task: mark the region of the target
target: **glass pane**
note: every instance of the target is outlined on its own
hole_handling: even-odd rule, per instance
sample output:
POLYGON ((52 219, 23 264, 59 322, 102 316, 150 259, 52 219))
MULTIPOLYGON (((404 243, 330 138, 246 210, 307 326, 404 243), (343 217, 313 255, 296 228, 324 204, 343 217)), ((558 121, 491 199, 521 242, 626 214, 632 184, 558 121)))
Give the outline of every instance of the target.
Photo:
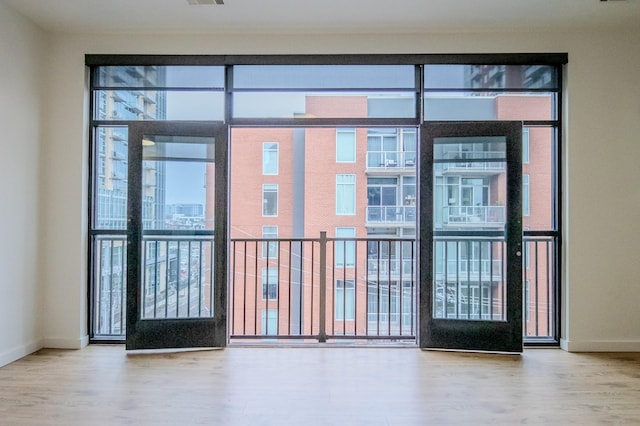
MULTIPOLYGON (((506 137, 445 137, 434 139, 434 231, 477 231, 504 230, 506 200, 506 137)), ((434 318, 505 321, 505 278, 504 257, 505 243, 503 237, 459 236, 434 236, 434 318)))
POLYGON ((95 119, 100 120, 222 120, 224 116, 224 96, 223 92, 199 91, 172 91, 132 90, 121 89, 117 90, 99 90, 94 92, 96 108, 95 113, 95 119))
POLYGON ((183 137, 151 135, 145 135, 143 139, 143 200, 143 227, 147 230, 212 230, 214 225, 214 178, 215 174, 214 153, 214 138, 206 137, 183 137))
POLYGON ((545 127, 530 127, 529 132, 529 162, 523 165, 523 176, 528 174, 529 204, 529 214, 523 213, 523 230, 545 230, 554 229, 553 213, 555 197, 553 171, 555 167, 554 161, 555 143, 555 128, 545 127))
POLYGON ((425 88, 430 89, 546 89, 553 90, 558 88, 556 67, 544 65, 425 65, 424 78, 425 88))
POLYGON ((414 66, 408 65, 277 65, 252 66, 234 66, 234 89, 268 89, 285 88, 295 89, 374 89, 378 88, 395 89, 412 89, 416 86, 414 80, 415 76, 414 66))
POLYGON ((103 66, 97 68, 95 85, 99 87, 115 87, 162 88, 166 87, 185 88, 217 88, 222 89, 224 85, 224 67, 220 66, 103 66))
POLYGON ((506 141, 504 137, 463 137, 461 138, 435 138, 434 143, 434 229, 439 230, 504 230, 506 198, 506 141))
POLYGON ((377 92, 302 92, 298 91, 268 92, 249 92, 237 92, 233 94, 233 117, 238 118, 402 118, 412 118, 416 116, 415 97, 414 92, 394 92, 393 94, 377 92))
POLYGON ((164 318, 190 318, 211 317, 213 313, 212 305, 213 295, 213 236, 153 235, 152 230, 186 231, 191 230, 213 230, 215 213, 215 190, 214 137, 198 137, 155 135, 143 135, 142 201, 143 227, 146 232, 143 238, 143 280, 141 284, 141 319, 164 318))
POLYGON ((425 120, 442 121, 461 121, 470 120, 481 121, 504 120, 553 120, 557 118, 556 109, 556 94, 540 92, 533 93, 501 94, 459 92, 455 93, 447 92, 430 92, 425 94, 424 105, 425 120))
POLYGON ((127 216, 127 198, 128 170, 127 166, 128 152, 128 131, 126 127, 98 127, 95 131, 94 142, 95 146, 94 169, 94 229, 116 229, 125 230, 127 226, 126 220, 127 216))

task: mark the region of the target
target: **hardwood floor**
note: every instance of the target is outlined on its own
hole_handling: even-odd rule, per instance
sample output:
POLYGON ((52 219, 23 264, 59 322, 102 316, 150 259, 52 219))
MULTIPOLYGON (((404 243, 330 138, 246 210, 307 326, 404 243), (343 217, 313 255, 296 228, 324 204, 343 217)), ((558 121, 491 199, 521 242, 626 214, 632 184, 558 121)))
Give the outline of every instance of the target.
POLYGON ((127 355, 122 346, 93 345, 80 351, 42 350, 0 369, 0 425, 347 425, 534 424, 640 424, 640 354, 573 354, 554 349, 529 349, 521 356, 434 352, 426 352, 413 348, 254 348, 232 347, 223 350, 127 355))

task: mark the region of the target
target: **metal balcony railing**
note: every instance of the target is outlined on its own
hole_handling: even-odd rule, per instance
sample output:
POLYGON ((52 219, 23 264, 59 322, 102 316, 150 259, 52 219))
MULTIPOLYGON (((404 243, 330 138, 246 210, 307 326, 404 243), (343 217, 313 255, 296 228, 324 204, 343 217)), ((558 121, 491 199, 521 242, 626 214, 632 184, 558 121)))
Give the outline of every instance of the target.
POLYGON ((416 220, 416 206, 367 206, 366 217, 367 224, 402 224, 406 223, 415 226, 416 220))
POLYGON ((231 341, 270 339, 296 339, 305 341, 322 341, 342 339, 365 340, 416 340, 416 294, 415 239, 328 238, 324 232, 318 238, 294 239, 232 239, 230 262, 230 337, 231 341), (407 261, 395 261, 383 253, 392 251, 401 256, 406 251, 407 261), (389 274, 390 263, 397 274, 389 274))
POLYGON ((443 209, 443 225, 447 226, 504 226, 505 218, 505 210, 504 206, 445 206, 443 209))
POLYGON ((367 151, 366 169, 380 169, 415 168, 417 160, 416 152, 410 151, 367 151))
POLYGON ((456 172, 475 171, 491 171, 500 172, 504 171, 506 159, 502 161, 494 161, 498 159, 506 158, 504 151, 468 151, 460 152, 457 151, 453 152, 447 152, 443 154, 441 158, 445 160, 460 160, 443 163, 443 174, 452 171, 456 172), (488 161, 477 161, 485 159, 488 161), (465 161, 467 160, 474 160, 472 161, 465 161))
MULTIPOLYGON (((319 238, 297 239, 231 239, 229 258, 229 336, 232 341, 291 339, 306 341, 350 339, 361 340, 413 341, 416 335, 417 290, 416 243, 415 239, 379 238, 330 238, 323 234, 319 238)), ((212 316, 212 238, 188 236, 145 236, 143 248, 145 263, 143 274, 143 315, 147 318, 194 318, 212 316)), ((495 319, 502 315, 503 241, 435 240, 434 266, 436 311, 447 317, 495 319)), ((93 261, 91 334, 94 340, 106 339, 123 340, 126 327, 126 235, 93 234, 93 261)), ((556 303, 556 239, 551 236, 524 237, 523 257, 524 303, 523 335, 529 341, 554 338, 556 303)))

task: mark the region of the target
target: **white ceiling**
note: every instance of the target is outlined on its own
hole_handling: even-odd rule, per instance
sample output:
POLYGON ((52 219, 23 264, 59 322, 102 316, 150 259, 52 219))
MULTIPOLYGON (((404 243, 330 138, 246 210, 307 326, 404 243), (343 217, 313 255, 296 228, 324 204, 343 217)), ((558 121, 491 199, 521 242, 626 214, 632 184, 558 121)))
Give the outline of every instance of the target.
POLYGON ((187 0, 1 0, 45 29, 53 32, 86 33, 278 33, 286 34, 321 33, 383 33, 519 31, 612 28, 640 28, 640 0, 610 0, 605 2, 598 0, 224 0, 225 5, 205 5, 189 6, 187 0))

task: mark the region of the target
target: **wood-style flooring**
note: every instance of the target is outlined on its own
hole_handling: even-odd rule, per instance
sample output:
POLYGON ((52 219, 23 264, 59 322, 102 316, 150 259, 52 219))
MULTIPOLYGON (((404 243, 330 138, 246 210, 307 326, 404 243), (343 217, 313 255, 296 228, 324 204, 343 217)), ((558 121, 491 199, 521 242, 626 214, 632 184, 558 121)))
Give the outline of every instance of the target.
POLYGON ((414 348, 346 348, 342 347, 282 348, 232 347, 222 350, 128 355, 122 346, 92 345, 80 351, 42 350, 0 369, 0 425, 350 425, 547 424, 551 425, 640 424, 640 354, 574 354, 555 349, 528 349, 520 356, 421 351, 414 348))

